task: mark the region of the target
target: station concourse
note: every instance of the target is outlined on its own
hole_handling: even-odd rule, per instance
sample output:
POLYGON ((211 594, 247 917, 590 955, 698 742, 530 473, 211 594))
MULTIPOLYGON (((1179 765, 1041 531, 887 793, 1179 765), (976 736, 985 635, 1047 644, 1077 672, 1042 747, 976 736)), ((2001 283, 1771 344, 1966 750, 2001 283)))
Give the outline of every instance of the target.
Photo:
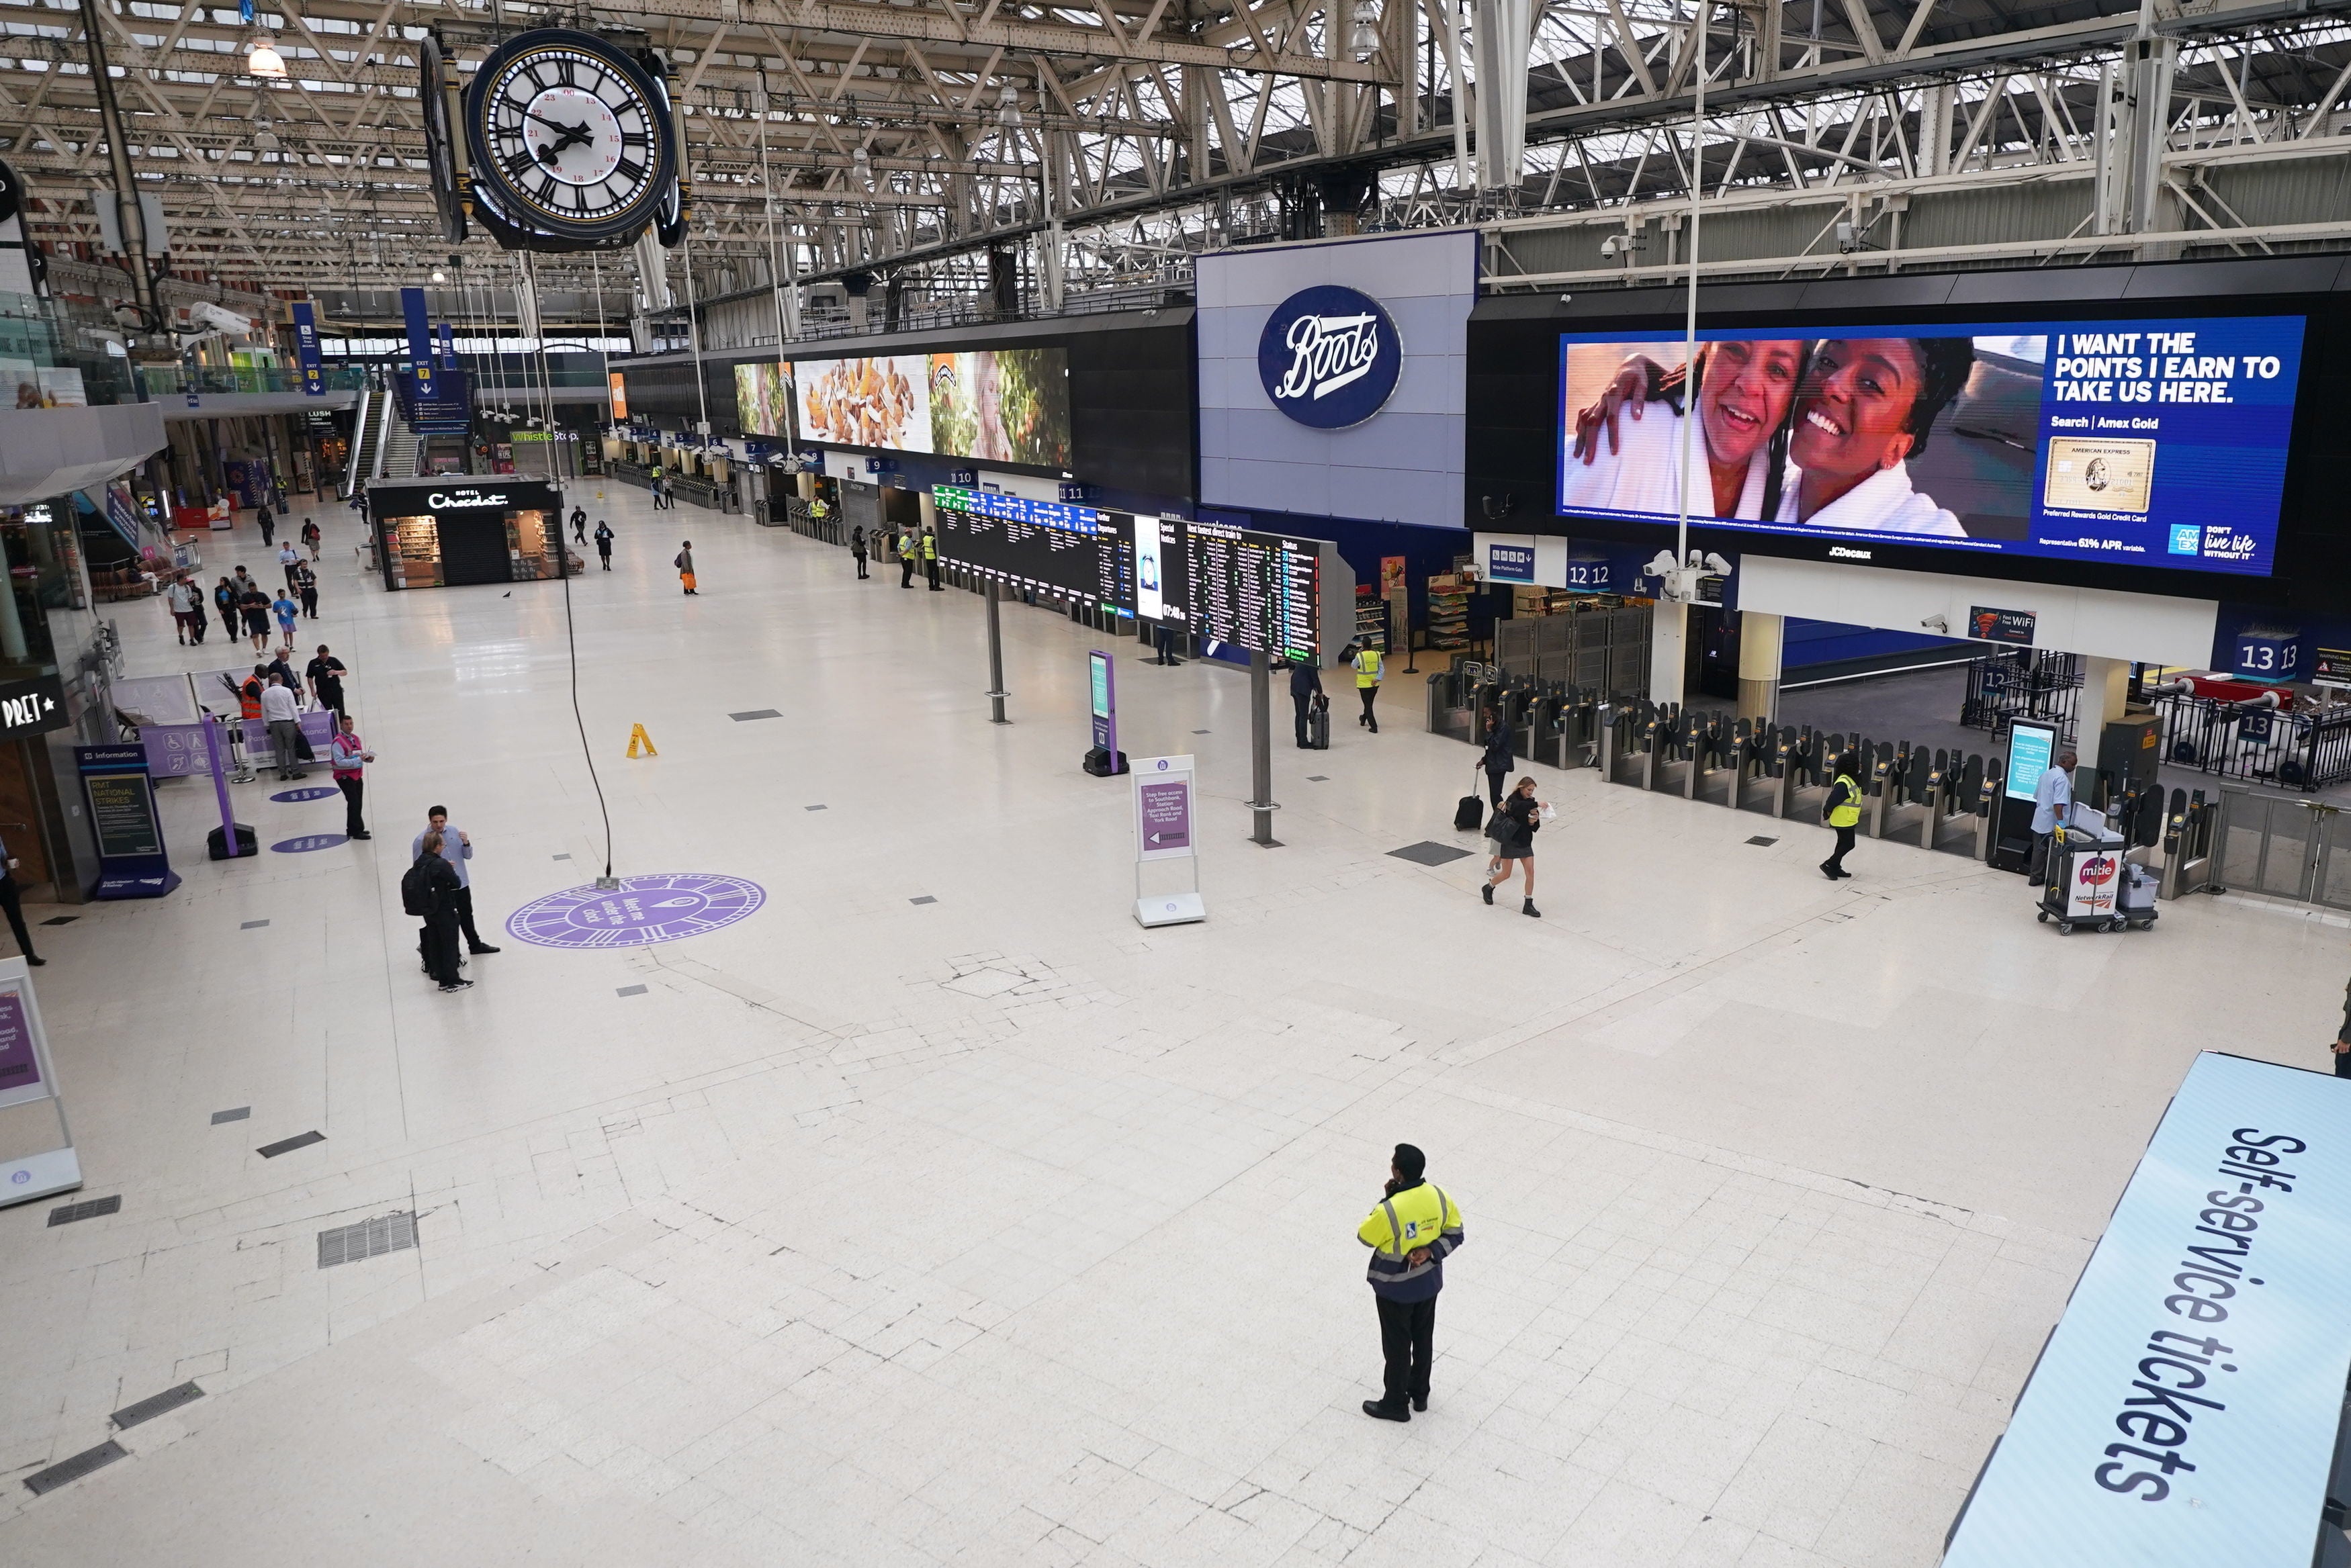
MULTIPOLYGON (((602 834, 569 706, 560 590, 370 595, 346 518, 326 513, 326 640, 348 660, 372 769, 373 842, 241 864, 193 861, 170 903, 93 905, 52 931, 41 982, 79 1144, 120 1213, 48 1230, 41 1204, 0 1212, 16 1366, 0 1398, 0 1456, 26 1469, 107 1438, 110 1411, 192 1380, 204 1398, 118 1434, 131 1461, 51 1495, 0 1491, 0 1552, 14 1562, 484 1562, 671 1563, 1554 1562, 1869 1565, 1929 1563, 2179 1073, 2209 1045, 2302 1064, 2332 1029, 2336 926, 2205 899, 2170 911, 2165 941, 2057 944, 2020 917, 2016 878, 1914 849, 1865 844, 1851 883, 1822 882, 1814 826, 1753 846, 1745 823, 1545 767, 1545 921, 1480 906, 1475 858, 1427 869, 1389 853, 1445 832, 1466 751, 1403 722, 1279 758, 1281 850, 1248 843, 1246 673, 1118 645, 1127 748, 1197 755, 1207 923, 1146 933, 1127 918, 1124 784, 1081 774, 1087 629, 1020 607, 1003 619, 1012 725, 987 723, 979 601, 856 579, 846 553, 782 531, 692 524, 704 595, 675 592, 675 515, 611 486, 616 569, 572 583, 583 716, 613 820, 615 870, 731 874, 765 891, 755 916, 685 942, 611 952, 504 944, 457 997, 420 978, 395 886, 428 805, 466 829, 485 923, 593 873, 602 834), (1354 1414, 1378 1371, 1353 1226, 1399 1140, 1417 1143, 1470 1218, 1443 1304, 1433 1408, 1398 1430, 1354 1414), (414 1215, 414 1247, 322 1271, 319 1233, 392 1212, 414 1215), (256 1147, 315 1129, 325 1141, 267 1159, 256 1147), (622 760, 639 722, 661 755, 622 760)), ((340 803, 255 804, 264 843, 315 828, 340 803)), ((134 658, 195 664, 158 616, 124 621, 134 658)), ((168 839, 197 841, 209 803, 183 782, 162 791, 168 839)))

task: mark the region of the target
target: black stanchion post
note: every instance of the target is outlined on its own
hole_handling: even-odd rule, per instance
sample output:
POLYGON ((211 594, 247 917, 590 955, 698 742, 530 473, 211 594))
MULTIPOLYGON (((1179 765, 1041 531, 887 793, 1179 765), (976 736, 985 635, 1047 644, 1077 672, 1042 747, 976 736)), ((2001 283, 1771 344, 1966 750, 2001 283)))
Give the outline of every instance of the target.
POLYGON ((1253 814, 1252 841, 1264 848, 1281 846, 1272 836, 1272 813, 1276 808, 1271 797, 1271 755, 1270 695, 1270 660, 1267 652, 1261 649, 1250 652, 1250 683, 1253 799, 1249 802, 1253 814))
POLYGON ((1005 712, 1005 701, 1008 694, 1005 689, 1001 644, 999 597, 997 582, 992 577, 987 581, 986 589, 987 645, 990 674, 991 722, 998 724, 1009 723, 1005 712))

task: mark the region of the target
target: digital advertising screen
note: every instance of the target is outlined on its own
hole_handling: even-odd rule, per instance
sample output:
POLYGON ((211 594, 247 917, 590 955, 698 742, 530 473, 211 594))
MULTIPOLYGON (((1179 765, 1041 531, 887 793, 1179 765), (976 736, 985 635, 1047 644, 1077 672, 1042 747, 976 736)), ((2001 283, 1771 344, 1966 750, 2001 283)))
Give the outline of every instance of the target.
POLYGON ((743 434, 789 439, 793 435, 793 384, 791 366, 780 363, 751 363, 734 366, 738 424, 743 434))
POLYGON ((2281 316, 1829 329, 1752 327, 1700 332, 1694 378, 1680 337, 1635 333, 1562 334, 1557 506, 1562 514, 1675 523, 1687 473, 1690 519, 1710 528, 2254 576, 2272 572, 2305 319, 2281 316))
POLYGON ((796 361, 789 371, 797 385, 802 435, 812 440, 854 446, 1066 470, 1071 461, 1071 408, 1066 349, 1058 347, 796 361))

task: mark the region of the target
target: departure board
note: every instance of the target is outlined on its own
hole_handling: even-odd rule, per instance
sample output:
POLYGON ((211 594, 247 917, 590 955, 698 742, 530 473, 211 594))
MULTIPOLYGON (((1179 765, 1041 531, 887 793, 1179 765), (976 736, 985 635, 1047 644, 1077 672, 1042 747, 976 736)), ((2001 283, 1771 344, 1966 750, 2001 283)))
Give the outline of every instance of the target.
POLYGON ((1133 519, 1125 514, 1084 506, 940 485, 932 491, 943 559, 1020 590, 1040 590, 1134 613, 1133 519))
POLYGON ((1297 659, 1322 662, 1332 650, 1322 646, 1323 556, 1332 549, 1327 543, 1252 531, 1205 520, 1188 524, 1186 558, 1191 629, 1198 636, 1253 651, 1263 650, 1277 660, 1297 659))

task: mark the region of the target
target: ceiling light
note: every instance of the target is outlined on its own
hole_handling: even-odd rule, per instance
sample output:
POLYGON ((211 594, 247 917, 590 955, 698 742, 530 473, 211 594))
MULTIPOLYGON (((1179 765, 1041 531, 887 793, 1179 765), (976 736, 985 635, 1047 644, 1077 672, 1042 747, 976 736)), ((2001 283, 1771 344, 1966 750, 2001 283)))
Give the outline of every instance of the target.
POLYGON ((446 282, 444 275, 440 269, 436 268, 431 274, 430 281, 435 284, 441 284, 446 282))
POLYGON ((250 45, 246 63, 247 74, 256 78, 277 80, 287 79, 288 74, 284 59, 276 49, 268 35, 265 33, 256 36, 250 45))

